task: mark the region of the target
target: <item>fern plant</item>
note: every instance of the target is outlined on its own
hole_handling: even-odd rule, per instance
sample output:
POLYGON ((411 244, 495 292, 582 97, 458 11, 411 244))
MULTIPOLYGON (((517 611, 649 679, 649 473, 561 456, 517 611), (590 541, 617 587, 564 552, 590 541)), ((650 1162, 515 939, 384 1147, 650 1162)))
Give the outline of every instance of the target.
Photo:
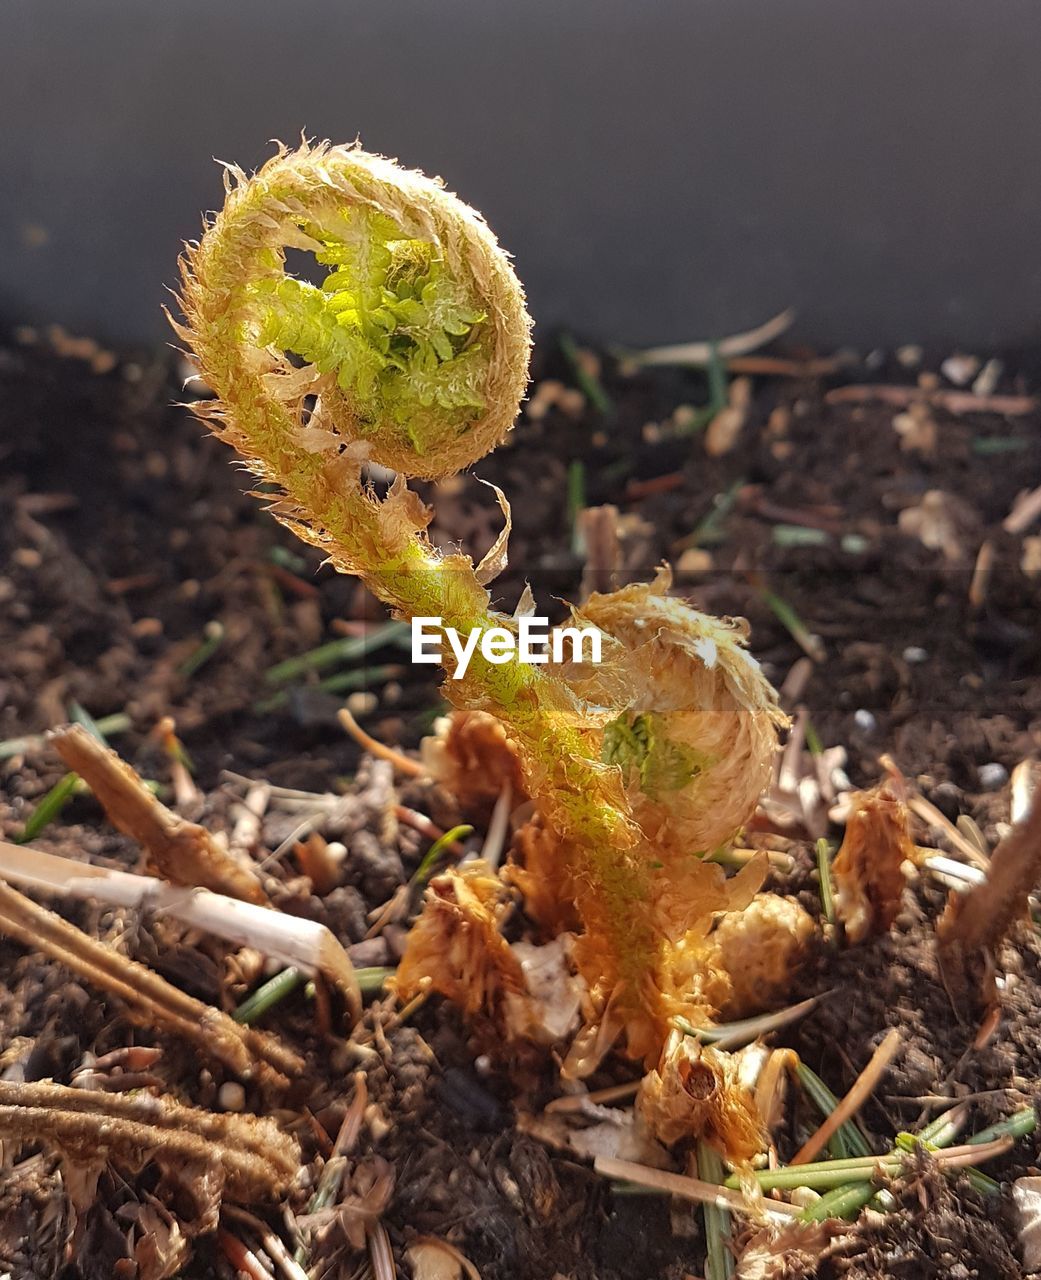
MULTIPOLYGON (((492 609, 486 585, 496 565, 438 551, 425 535, 432 513, 407 486, 407 478, 439 478, 471 465, 502 440, 514 422, 527 380, 531 325, 516 275, 482 218, 438 183, 355 147, 305 144, 295 151, 282 150, 251 178, 234 167, 227 170, 225 205, 182 259, 182 323, 175 324, 217 397, 196 407, 213 431, 240 454, 267 488, 272 513, 346 572, 357 575, 399 617, 437 617, 457 631, 517 625, 492 609), (309 253, 325 274, 318 285, 288 273, 286 251, 309 253), (364 479, 369 462, 391 469, 397 477, 383 498, 364 479)), ((691 921, 731 902, 721 869, 700 858, 730 838, 751 810, 768 768, 778 713, 772 692, 746 651, 740 631, 667 598, 664 582, 591 599, 583 614, 607 636, 604 666, 584 683, 559 670, 514 661, 494 664, 476 652, 463 678, 446 681, 445 694, 457 707, 488 710, 506 726, 521 755, 529 787, 549 828, 585 927, 579 961, 608 1030, 628 1029, 630 1051, 654 1061, 676 1010, 689 1008, 688 978, 676 952, 691 921)))

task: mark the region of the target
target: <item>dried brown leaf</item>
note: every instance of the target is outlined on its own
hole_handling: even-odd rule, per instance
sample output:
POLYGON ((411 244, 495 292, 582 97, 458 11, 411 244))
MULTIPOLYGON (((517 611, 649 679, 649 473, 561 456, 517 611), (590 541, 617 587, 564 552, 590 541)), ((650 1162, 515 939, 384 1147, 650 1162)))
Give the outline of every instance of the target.
POLYGON ((132 1255, 138 1267, 138 1280, 164 1280, 175 1275, 184 1267, 190 1254, 190 1242, 178 1221, 152 1196, 147 1201, 123 1207, 119 1216, 132 1221, 131 1237, 132 1255))
POLYGON ((571 972, 567 959, 570 939, 567 934, 544 947, 522 944, 509 945, 500 929, 510 907, 503 882, 479 859, 432 879, 422 913, 409 934, 407 947, 393 982, 399 998, 406 1001, 429 987, 458 1005, 469 1017, 481 1019, 508 1043, 519 1039, 547 1045, 556 1043, 574 1024, 585 990, 580 978, 571 972))
POLYGON ((816 1275, 824 1252, 842 1227, 834 1223, 793 1221, 781 1223, 772 1223, 755 1232, 744 1245, 739 1258, 736 1274, 737 1280, 807 1280, 816 1275))
POLYGON ((784 999, 807 956, 810 943, 816 932, 814 921, 795 899, 771 893, 759 893, 745 909, 727 912, 722 916, 709 940, 713 965, 725 972, 730 979, 731 990, 720 1010, 729 1019, 743 1018, 770 1008, 784 999))
POLYGON ((847 938, 856 943, 888 931, 898 914, 906 879, 903 869, 904 861, 914 861, 915 846, 910 834, 908 810, 904 802, 895 795, 888 781, 872 790, 852 794, 844 838, 832 865, 836 913, 844 925, 847 938))
POLYGON ((475 567, 474 574, 478 582, 485 587, 504 571, 508 563, 508 544, 512 526, 512 515, 510 505, 503 491, 497 486, 486 481, 481 481, 493 489, 504 518, 504 526, 497 536, 493 544, 475 567))
POLYGON ((436 722, 434 734, 424 739, 421 744, 422 760, 431 776, 453 794, 464 811, 478 815, 489 814, 506 784, 510 786, 514 804, 523 803, 527 796, 524 774, 517 749, 501 722, 485 711, 456 711, 436 722))
POLYGON ((523 895, 526 914, 539 925, 548 938, 563 932, 574 932, 579 926, 579 917, 575 906, 576 890, 569 868, 569 860, 558 835, 536 816, 515 832, 511 861, 503 868, 502 877, 507 883, 515 885, 523 895))

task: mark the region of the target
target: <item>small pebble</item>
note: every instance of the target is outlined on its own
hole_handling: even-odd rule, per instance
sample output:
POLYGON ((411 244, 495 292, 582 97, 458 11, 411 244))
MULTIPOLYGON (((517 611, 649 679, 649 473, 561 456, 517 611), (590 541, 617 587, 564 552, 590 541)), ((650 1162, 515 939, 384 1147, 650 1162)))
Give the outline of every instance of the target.
POLYGON ((325 851, 326 856, 333 862, 338 863, 342 863, 346 857, 347 853, 346 846, 341 842, 333 841, 327 843, 325 851))
POLYGON ((228 1081, 221 1085, 218 1094, 218 1104, 222 1110, 236 1112, 244 1111, 246 1098, 244 1087, 240 1083, 233 1081, 228 1081))
POLYGON ((927 650, 918 646, 909 646, 904 649, 902 656, 905 662, 915 665, 920 665, 928 660, 929 655, 927 650))
POLYGON ((354 717, 358 718, 372 714, 379 707, 379 700, 377 695, 370 691, 358 691, 347 696, 346 703, 348 709, 354 717))
POLYGON ((842 550, 848 554, 859 554, 868 550, 870 546, 870 542, 865 536, 855 533, 851 533, 843 536, 840 544, 842 550))
POLYGON ((875 717, 869 710, 863 709, 859 709, 854 712, 853 718, 855 727, 860 731, 864 733, 872 733, 878 725, 875 717))
POLYGON ((978 767, 978 778, 981 788, 988 791, 995 791, 1001 789, 1009 781, 1009 774, 1007 770, 1001 763, 991 762, 978 767))
POLYGON ((977 396, 987 396, 993 394, 996 389, 1003 370, 1003 365, 1001 361, 996 359, 989 359, 971 386, 973 391, 977 396))
POLYGON ((914 344, 908 344, 897 348, 896 353, 897 360, 904 368, 911 369, 916 368, 921 364, 923 357, 923 350, 921 346, 914 344))
POLYGON ((981 363, 977 357, 956 354, 949 357, 942 363, 941 370, 945 377, 957 386, 964 386, 979 372, 981 363))

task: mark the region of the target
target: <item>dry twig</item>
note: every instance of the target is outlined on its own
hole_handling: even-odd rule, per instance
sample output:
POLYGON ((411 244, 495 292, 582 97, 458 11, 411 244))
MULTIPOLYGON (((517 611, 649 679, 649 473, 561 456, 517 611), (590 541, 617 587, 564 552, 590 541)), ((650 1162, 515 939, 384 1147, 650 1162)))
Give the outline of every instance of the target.
POLYGON ((302 1073, 304 1060, 274 1037, 235 1023, 228 1015, 188 995, 154 972, 88 935, 0 880, 0 933, 52 958, 97 987, 124 1000, 130 1020, 146 1028, 159 1025, 195 1043, 242 1078, 274 1074, 276 1081, 302 1073))
POLYGON ((72 1158, 89 1164, 108 1159, 138 1169, 147 1159, 156 1158, 221 1170, 225 1194, 244 1203, 276 1201, 287 1191, 299 1172, 301 1156, 298 1145, 269 1118, 237 1114, 219 1114, 183 1105, 170 1098, 141 1093, 131 1096, 71 1088, 47 1082, 0 1081, 0 1136, 52 1144, 72 1158))
POLYGON ((991 857, 986 879, 967 893, 952 896, 937 927, 941 964, 948 989, 956 1003, 963 998, 971 1005, 994 1003, 993 968, 996 954, 1014 924, 1028 915, 1030 893, 1041 878, 1041 787, 1034 791, 1028 810, 996 847, 991 857))
POLYGON ((341 994, 353 1021, 361 1015, 362 995, 350 959, 341 943, 325 925, 205 890, 173 886, 161 880, 52 855, 26 845, 16 845, 0 840, 0 877, 29 889, 101 901, 110 905, 140 909, 175 918, 187 925, 251 948, 312 975, 322 974, 341 994))
POLYGON ((941 389, 926 393, 920 387, 880 385, 848 385, 832 389, 825 396, 826 403, 833 404, 861 403, 875 400, 896 407, 905 407, 915 402, 925 400, 953 414, 992 413, 1011 415, 1023 415, 1033 413, 1038 407, 1037 398, 1029 396, 1001 395, 977 395, 972 392, 941 389))
POLYGON ((594 1161, 595 1171, 607 1177, 626 1181, 698 1203, 708 1204, 747 1215, 756 1216, 763 1212, 776 1213, 788 1216, 801 1216, 802 1210, 783 1201, 751 1201, 739 1192, 701 1180, 612 1157, 598 1156, 594 1161))
POLYGON ((1024 532, 1041 514, 1041 486, 1022 494, 1018 497, 1008 515, 1003 522, 1003 529, 1010 534, 1018 534, 1024 532))
POLYGON ((51 740, 63 761, 89 785, 115 826, 145 847, 163 877, 175 884, 205 888, 256 904, 266 904, 268 899, 255 875, 237 863, 206 829, 175 814, 154 797, 129 765, 81 726, 72 725, 53 734, 51 740))
POLYGON ((343 706, 337 714, 341 725, 345 730, 366 752, 375 757, 389 762, 402 774, 412 777, 421 777, 426 775, 426 770, 423 765, 375 739, 360 726, 347 708, 343 706))
POLYGON ((901 1044, 902 1038, 899 1028, 892 1028, 875 1050, 869 1061, 848 1092, 816 1131, 803 1145, 793 1158, 790 1164, 797 1165, 809 1163, 819 1153, 842 1124, 853 1117, 870 1096, 901 1044))

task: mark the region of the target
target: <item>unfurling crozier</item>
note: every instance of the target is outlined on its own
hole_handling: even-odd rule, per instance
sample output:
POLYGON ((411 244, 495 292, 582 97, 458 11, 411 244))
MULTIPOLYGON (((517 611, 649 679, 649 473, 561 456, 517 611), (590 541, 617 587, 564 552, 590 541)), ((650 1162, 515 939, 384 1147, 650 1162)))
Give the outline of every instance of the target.
MULTIPOLYGON (((398 617, 435 616, 459 632, 517 625, 491 608, 486 584, 505 561, 505 537, 476 568, 467 556, 441 554, 426 537, 432 513, 407 486, 407 477, 436 478, 473 464, 509 432, 526 385, 531 326, 520 285, 484 220, 438 183, 357 148, 307 145, 279 153, 252 177, 230 168, 225 206, 182 260, 182 335, 216 397, 196 408, 214 432, 240 453, 261 482, 274 515, 365 583, 398 617), (287 272, 286 249, 309 253, 326 273, 317 286, 287 272), (391 469, 396 477, 382 498, 366 480, 369 463, 391 469)), ((703 860, 746 822, 767 773, 779 716, 773 691, 743 647, 743 632, 668 598, 666 579, 591 598, 581 614, 605 633, 605 662, 592 677, 515 661, 495 665, 476 653, 463 679, 447 681, 444 692, 458 708, 489 713, 500 721, 523 766, 525 789, 536 803, 542 852, 556 856, 561 892, 572 893, 584 929, 576 950, 601 1048, 625 1030, 630 1052, 656 1064, 674 1014, 710 1014, 712 978, 699 958, 714 912, 741 909, 760 886, 761 867, 728 881, 720 867, 703 860)), ((492 898, 443 887, 432 907, 448 925, 484 930, 496 914, 492 898)), ((499 979, 486 989, 501 999, 499 979)))

